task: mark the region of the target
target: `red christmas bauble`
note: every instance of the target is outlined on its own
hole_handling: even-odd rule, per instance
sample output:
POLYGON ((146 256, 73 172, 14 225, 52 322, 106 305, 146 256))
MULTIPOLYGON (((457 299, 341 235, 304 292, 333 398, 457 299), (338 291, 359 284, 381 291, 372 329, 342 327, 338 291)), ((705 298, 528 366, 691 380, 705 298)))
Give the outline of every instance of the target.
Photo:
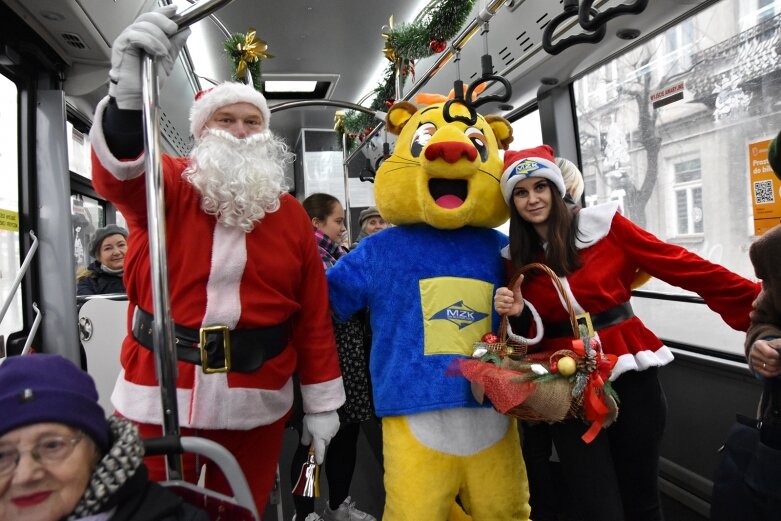
POLYGON ((443 40, 434 39, 430 41, 429 46, 432 51, 438 53, 444 51, 447 45, 445 41, 443 40))
POLYGON ((492 332, 490 332, 483 335, 481 340, 486 343, 490 343, 492 344, 499 343, 499 336, 492 332))

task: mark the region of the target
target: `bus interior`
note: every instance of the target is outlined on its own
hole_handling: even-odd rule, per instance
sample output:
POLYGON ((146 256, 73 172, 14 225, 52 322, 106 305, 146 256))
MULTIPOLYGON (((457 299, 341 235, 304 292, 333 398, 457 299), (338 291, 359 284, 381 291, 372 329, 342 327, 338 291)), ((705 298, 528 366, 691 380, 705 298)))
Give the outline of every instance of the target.
MULTIPOLYGON (((624 215, 663 240, 680 245, 747 278, 757 280, 747 254, 753 241, 781 219, 779 182, 762 165, 762 153, 781 128, 781 0, 395 0, 289 0, 285 2, 234 0, 192 25, 192 34, 160 93, 160 142, 164 153, 186 157, 193 145, 188 116, 195 93, 237 75, 224 43, 253 34, 263 44, 256 81, 272 107, 271 128, 297 155, 286 177, 291 191, 300 201, 313 192, 331 192, 345 205, 352 240, 357 236, 359 211, 374 205, 373 175, 395 140, 381 119, 391 102, 425 93, 447 94, 458 80, 466 84, 493 75, 503 78, 512 89, 491 78, 484 93, 497 98, 479 107, 480 114, 499 114, 513 124, 513 150, 546 143, 580 167, 585 185, 584 207, 617 200, 624 215), (415 41, 423 57, 395 62, 388 58, 385 35, 395 27, 419 27, 410 38, 426 39, 433 23, 448 31, 449 38, 415 41), (463 23, 430 17, 431 8, 467 8, 463 23), (587 29, 578 15, 580 3, 593 15, 587 29)), ((6 303, 0 329, 0 356, 16 354, 37 343, 76 361, 82 356, 70 340, 93 328, 100 344, 114 344, 115 352, 97 354, 89 367, 98 380, 105 409, 116 372, 126 304, 101 306, 107 317, 84 322, 75 293, 75 273, 91 261, 86 246, 97 227, 125 223, 120 211, 96 192, 91 183, 89 131, 96 105, 106 94, 112 42, 140 13, 173 2, 182 11, 197 3, 189 0, 4 0, 0 1, 0 297, 6 303), (99 324, 120 317, 115 329, 99 324)), ((652 278, 633 292, 633 310, 675 354, 676 360, 659 371, 669 407, 659 477, 667 519, 701 520, 709 517, 714 473, 720 461, 719 450, 736 413, 753 416, 762 388, 747 367, 743 347, 744 333, 729 329, 697 296, 652 278)), ((384 501, 378 425, 363 429, 353 495, 379 519, 384 501)), ((279 489, 262 519, 290 519, 293 511, 284 471, 279 489)), ((282 459, 290 458, 296 440, 288 433, 282 459)))

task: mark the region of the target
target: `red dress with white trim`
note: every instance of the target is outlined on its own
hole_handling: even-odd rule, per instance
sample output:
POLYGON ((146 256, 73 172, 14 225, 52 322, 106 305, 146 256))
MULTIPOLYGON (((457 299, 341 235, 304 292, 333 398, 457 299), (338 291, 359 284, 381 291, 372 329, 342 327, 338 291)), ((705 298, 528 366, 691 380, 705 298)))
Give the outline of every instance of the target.
MULTIPOLYGON (((617 203, 608 203, 579 211, 578 245, 581 267, 568 276, 560 279, 578 314, 586 311, 594 315, 628 302, 631 296, 631 284, 638 268, 663 281, 700 295, 709 307, 734 329, 745 331, 748 327, 752 303, 761 288, 761 284, 750 281, 679 246, 664 242, 619 214, 617 203)), ((621 322, 598 331, 604 353, 618 356, 611 380, 627 371, 665 365, 673 360, 672 352, 635 315, 621 322)), ((568 322, 567 311, 548 275, 531 271, 525 277, 521 288, 523 297, 534 305, 544 323, 568 322)), ((571 347, 571 337, 549 338, 545 335, 540 344, 532 350, 550 352, 571 347)))

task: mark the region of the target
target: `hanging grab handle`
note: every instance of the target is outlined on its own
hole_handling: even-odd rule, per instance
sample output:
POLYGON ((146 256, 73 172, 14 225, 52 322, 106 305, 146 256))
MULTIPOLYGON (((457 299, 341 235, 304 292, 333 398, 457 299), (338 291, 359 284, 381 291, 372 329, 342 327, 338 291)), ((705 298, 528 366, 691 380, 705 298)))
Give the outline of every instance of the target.
MULTIPOLYGON (((596 31, 590 34, 586 33, 570 36, 561 40, 554 44, 552 40, 554 31, 567 19, 579 16, 578 1, 574 1, 566 2, 564 6, 564 12, 553 18, 546 26, 543 33, 542 40, 543 49, 549 54, 556 55, 568 48, 579 43, 598 43, 603 39, 606 33, 606 25, 599 26, 596 31)), ((593 15, 597 15, 599 12, 592 8, 589 12, 593 15)), ((583 12, 583 6, 580 6, 580 12, 583 12)))
POLYGON ((578 14, 579 23, 582 28, 588 31, 595 31, 601 28, 604 29, 607 22, 616 17, 626 14, 640 14, 647 6, 649 0, 636 0, 631 3, 623 4, 606 9, 605 11, 599 12, 592 8, 595 0, 583 0, 580 6, 578 14))

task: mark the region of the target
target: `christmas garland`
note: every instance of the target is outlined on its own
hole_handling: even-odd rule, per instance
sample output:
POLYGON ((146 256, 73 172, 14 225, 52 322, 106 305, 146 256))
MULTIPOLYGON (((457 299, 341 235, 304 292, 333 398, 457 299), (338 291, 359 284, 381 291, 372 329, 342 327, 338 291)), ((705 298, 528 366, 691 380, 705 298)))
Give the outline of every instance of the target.
MULTIPOLYGON (((369 107, 373 111, 386 110, 394 102, 396 77, 396 59, 401 61, 402 87, 409 74, 414 74, 414 62, 445 50, 447 46, 446 42, 458 34, 475 4, 475 0, 432 0, 412 22, 395 27, 391 24, 383 33, 386 43, 383 52, 391 61, 383 75, 383 80, 371 93, 373 100, 369 107)), ((355 139, 362 139, 377 124, 374 115, 355 111, 347 111, 343 118, 339 118, 336 129, 341 144, 342 134, 347 133, 348 148, 353 149, 356 144, 355 139)))
POLYGON ((224 43, 224 48, 232 65, 232 79, 235 81, 245 82, 247 70, 251 76, 254 88, 259 91, 262 90, 261 71, 261 58, 273 58, 273 56, 265 52, 268 48, 268 44, 263 40, 256 37, 256 31, 250 28, 247 33, 236 33, 230 36, 224 43))

